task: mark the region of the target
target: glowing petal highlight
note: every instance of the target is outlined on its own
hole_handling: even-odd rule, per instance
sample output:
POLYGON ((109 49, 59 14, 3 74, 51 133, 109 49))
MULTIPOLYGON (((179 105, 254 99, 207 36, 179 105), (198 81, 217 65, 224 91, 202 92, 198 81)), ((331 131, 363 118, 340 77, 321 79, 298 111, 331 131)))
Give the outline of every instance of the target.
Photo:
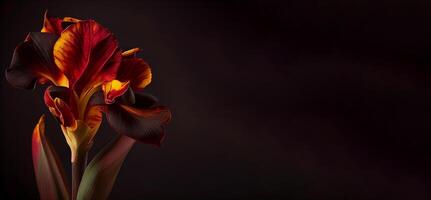
POLYGON ((142 50, 139 48, 134 48, 123 52, 121 53, 122 57, 132 57, 136 56, 136 54, 140 51, 142 50))
POLYGON ((108 82, 107 82, 102 85, 102 90, 104 94, 105 103, 107 104, 111 104, 115 102, 115 98, 116 98, 122 95, 126 92, 128 88, 130 83, 129 81, 123 82, 121 82, 117 80, 113 80, 108 82))
POLYGON ((118 49, 118 44, 113 34, 99 24, 92 20, 83 20, 72 25, 61 33, 60 37, 54 45, 54 60, 56 64, 66 75, 69 79, 71 88, 73 88, 79 96, 85 87, 91 89, 93 84, 96 82, 113 80, 115 76, 121 61, 121 54, 118 49))

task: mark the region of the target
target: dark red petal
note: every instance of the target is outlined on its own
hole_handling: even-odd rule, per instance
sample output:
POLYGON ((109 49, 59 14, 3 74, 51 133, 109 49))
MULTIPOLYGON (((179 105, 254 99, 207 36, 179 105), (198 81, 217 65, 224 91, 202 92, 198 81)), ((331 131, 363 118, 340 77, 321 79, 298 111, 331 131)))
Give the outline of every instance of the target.
POLYGON ((54 34, 34 32, 29 34, 26 41, 17 46, 14 52, 10 66, 6 70, 6 77, 9 83, 14 86, 20 88, 33 89, 37 82, 44 83, 48 80, 57 85, 68 86, 68 80, 64 75, 55 65, 52 58, 52 52, 54 44, 58 37, 54 34))
POLYGON ((118 99, 118 103, 124 105, 131 105, 135 104, 136 100, 135 99, 135 95, 132 89, 129 87, 125 93, 121 96, 118 99))
POLYGON ((77 109, 76 105, 77 105, 78 98, 74 92, 70 88, 58 86, 50 86, 45 90, 44 99, 47 106, 54 105, 49 103, 50 102, 54 102, 52 101, 56 98, 60 98, 70 106, 75 116, 77 116, 77 109))
POLYGON ((121 82, 117 80, 114 80, 110 81, 103 83, 102 88, 102 90, 104 94, 105 103, 107 104, 111 104, 114 103, 116 98, 123 95, 127 90, 128 90, 130 81, 122 82, 121 82))
POLYGON ((81 20, 70 17, 66 17, 62 19, 56 17, 52 17, 48 15, 48 11, 46 11, 44 15, 44 21, 43 26, 41 30, 41 32, 53 33, 57 35, 60 35, 62 31, 68 27, 68 26, 80 21, 81 20))
MULTIPOLYGON (((117 99, 116 103, 123 105, 133 105, 133 107, 140 108, 149 108, 154 105, 158 102, 157 98, 150 94, 138 91, 139 92, 133 92, 133 90, 129 87, 126 92, 117 99)), ((104 91, 98 91, 90 98, 89 105, 105 105, 105 98, 103 92, 104 91)))
POLYGON ((144 88, 149 84, 150 84, 152 76, 150 67, 149 66, 144 60, 140 58, 133 57, 131 58, 124 58, 121 63, 121 65, 118 71, 117 75, 117 79, 121 81, 130 81, 130 86, 135 90, 139 90, 144 88))
POLYGON ((70 127, 72 129, 76 129, 77 127, 77 122, 75 116, 74 116, 72 111, 68 104, 66 104, 63 100, 59 98, 56 98, 54 99, 55 109, 58 111, 59 115, 58 117, 62 125, 66 127, 70 127))
POLYGON ((48 11, 46 11, 44 15, 44 19, 43 26, 41 32, 53 33, 59 35, 60 35, 63 30, 62 23, 63 20, 59 18, 53 17, 48 16, 48 11))
POLYGON ((95 92, 91 97, 88 103, 89 106, 98 105, 105 105, 105 100, 103 91, 99 90, 100 91, 95 92))
POLYGON ((69 78, 71 87, 79 94, 85 89, 90 88, 97 82, 108 81, 114 79, 121 60, 121 54, 118 48, 118 44, 113 34, 99 24, 92 20, 78 21, 62 32, 54 47, 54 60, 57 65, 66 75, 69 78))
POLYGON ((158 102, 157 98, 150 94, 141 92, 134 92, 135 101, 134 106, 134 107, 139 108, 149 108, 158 102))
POLYGON ((63 126, 70 127, 76 127, 76 118, 77 114, 76 103, 76 98, 74 95, 73 91, 68 88, 64 87, 50 86, 45 91, 44 96, 44 100, 51 113, 61 122, 63 126))
MULTIPOLYGON (((122 104, 125 105, 131 105, 135 104, 135 96, 133 90, 129 87, 124 94, 119 97, 116 99, 116 103, 122 104)), ((89 101, 88 105, 90 106, 99 105, 106 105, 104 94, 104 92, 100 90, 100 91, 97 92, 93 94, 89 101)))
POLYGON ((165 125, 169 122, 171 118, 171 114, 168 108, 162 106, 158 107, 143 109, 139 109, 134 107, 116 104, 111 104, 113 105, 108 106, 108 111, 106 115, 107 120, 110 124, 118 133, 123 134, 136 140, 144 143, 153 144, 159 146, 163 140, 165 135, 164 130, 165 125))

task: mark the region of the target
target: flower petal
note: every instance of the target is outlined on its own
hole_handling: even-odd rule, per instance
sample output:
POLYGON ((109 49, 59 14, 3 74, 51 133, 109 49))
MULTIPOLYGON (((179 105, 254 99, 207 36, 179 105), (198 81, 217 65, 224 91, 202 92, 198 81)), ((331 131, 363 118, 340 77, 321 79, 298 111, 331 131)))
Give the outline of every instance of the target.
POLYGON ((47 88, 44 95, 44 100, 50 111, 60 122, 63 126, 68 127, 75 129, 77 125, 76 118, 76 109, 75 107, 76 103, 74 103, 76 97, 73 96, 73 92, 69 88, 63 87, 56 87, 52 86, 47 88))
POLYGON ((44 16, 44 21, 43 26, 41 30, 41 32, 53 33, 57 35, 60 35, 63 30, 67 28, 71 24, 79 22, 81 20, 70 17, 65 17, 62 19, 55 17, 48 16, 48 11, 45 11, 44 16))
POLYGON ((45 11, 44 16, 44 21, 43 26, 41 30, 41 32, 53 33, 59 35, 60 35, 63 30, 62 24, 62 20, 60 18, 52 17, 48 16, 48 11, 45 11))
POLYGON ((60 98, 56 98, 54 99, 55 105, 55 109, 60 113, 59 118, 62 125, 66 127, 70 127, 72 130, 77 128, 77 122, 68 104, 67 104, 62 100, 60 98))
POLYGON ((129 81, 123 82, 121 82, 117 80, 114 80, 106 82, 102 85, 102 90, 104 94, 104 100, 106 104, 111 104, 115 102, 115 98, 116 98, 122 95, 126 92, 129 87, 129 81))
MULTIPOLYGON (((139 92, 133 92, 133 90, 129 87, 125 93, 116 99, 116 103, 123 105, 133 105, 133 107, 140 108, 149 108, 154 105, 158 102, 157 98, 150 94, 138 91, 139 92)), ((91 98, 88 104, 88 105, 93 106, 106 105, 104 96, 103 91, 97 91, 91 98)))
POLYGON ((134 107, 139 108, 149 108, 158 102, 157 98, 150 94, 142 92, 134 92, 134 93, 135 100, 134 107))
POLYGON ((130 81, 130 86, 135 90, 139 90, 144 88, 149 84, 150 84, 152 76, 150 67, 149 66, 144 60, 140 58, 133 57, 131 58, 126 58, 122 60, 121 65, 118 71, 117 75, 117 79, 121 81, 130 81))
MULTIPOLYGON (((120 96, 116 99, 116 103, 122 104, 125 105, 131 105, 135 104, 135 96, 133 90, 129 87, 125 92, 124 94, 120 96)), ((92 95, 88 103, 89 106, 97 106, 106 105, 104 94, 104 92, 100 90, 101 91, 98 91, 92 95)))
POLYGON ((33 133, 32 142, 32 153, 33 163, 38 189, 39 189, 40 199, 70 199, 66 181, 65 180, 65 173, 57 154, 49 141, 45 135, 45 117, 46 116, 42 115, 38 123, 34 129, 33 133))
POLYGON ((159 146, 164 138, 164 126, 169 122, 171 118, 171 114, 168 108, 162 106, 150 108, 138 108, 124 105, 112 104, 108 108, 106 115, 107 120, 110 124, 118 133, 123 134, 134 139, 144 143, 153 144, 159 146))
POLYGON ((70 106, 72 110, 74 115, 77 115, 77 109, 76 107, 77 103, 77 99, 78 99, 75 93, 70 88, 58 86, 50 86, 45 90, 44 99, 44 100, 47 106, 51 106, 55 105, 53 103, 55 98, 59 98, 66 102, 70 106))
POLYGON ((103 91, 99 90, 100 91, 95 92, 91 97, 88 103, 89 106, 98 105, 105 105, 105 103, 103 91))
POLYGON ((58 37, 54 34, 35 32, 31 32, 28 36, 26 41, 17 46, 14 52, 10 66, 6 70, 6 78, 10 84, 18 88, 33 89, 37 82, 44 83, 49 80, 56 85, 64 86, 68 86, 68 80, 64 75, 55 65, 52 58, 52 52, 54 44, 58 37))
POLYGON ((102 113, 104 112, 105 108, 105 106, 89 106, 87 109, 84 121, 85 121, 87 125, 90 129, 97 130, 99 127, 102 121, 102 113))
POLYGON ((57 65, 66 75, 69 78, 71 87, 79 94, 86 88, 90 88, 96 82, 113 80, 120 64, 121 60, 121 54, 118 48, 118 44, 113 34, 99 24, 92 20, 83 20, 72 25, 61 33, 60 37, 54 45, 54 60, 57 65))
POLYGON ((63 19, 63 23, 67 22, 70 23, 76 23, 82 20, 76 18, 70 17, 64 17, 63 19))

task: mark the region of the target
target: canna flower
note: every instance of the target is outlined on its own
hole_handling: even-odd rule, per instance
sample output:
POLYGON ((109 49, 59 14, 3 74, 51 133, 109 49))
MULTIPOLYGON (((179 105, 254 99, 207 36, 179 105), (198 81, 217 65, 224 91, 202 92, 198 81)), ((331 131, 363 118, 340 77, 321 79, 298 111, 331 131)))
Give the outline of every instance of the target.
POLYGON ((109 30, 93 20, 83 20, 67 17, 62 19, 48 16, 45 12, 43 27, 40 32, 32 32, 18 45, 14 51, 11 63, 5 72, 7 80, 12 86, 25 89, 34 89, 37 85, 48 84, 44 94, 44 101, 50 112, 59 122, 67 143, 71 150, 71 159, 72 163, 78 162, 91 147, 95 136, 102 121, 103 112, 108 122, 115 131, 135 141, 159 146, 164 139, 164 127, 170 120, 171 114, 168 108, 164 106, 156 106, 157 100, 152 96, 143 92, 150 83, 152 76, 150 67, 144 60, 136 56, 140 49, 136 48, 126 51, 121 51, 116 38, 109 30))

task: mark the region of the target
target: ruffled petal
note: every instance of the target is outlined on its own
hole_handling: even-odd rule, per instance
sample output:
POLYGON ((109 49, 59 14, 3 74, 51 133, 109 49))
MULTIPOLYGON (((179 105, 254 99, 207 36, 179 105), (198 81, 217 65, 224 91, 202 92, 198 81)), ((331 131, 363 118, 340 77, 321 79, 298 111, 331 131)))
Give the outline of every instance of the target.
MULTIPOLYGON (((115 103, 126 105, 131 105, 135 104, 135 96, 133 90, 129 87, 125 92, 125 93, 117 98, 116 97, 115 103)), ((88 106, 98 106, 107 105, 105 101, 105 97, 104 92, 100 90, 100 91, 95 92, 91 97, 88 103, 88 106)))
POLYGON ((133 89, 134 90, 140 90, 144 88, 148 85, 150 84, 152 76, 151 70, 149 66, 144 60, 140 58, 133 57, 131 58, 126 58, 122 60, 121 65, 118 71, 117 75, 117 79, 121 81, 130 81, 130 85, 133 89))
POLYGON ((136 102, 134 105, 122 105, 117 103, 109 106, 106 115, 107 120, 112 127, 119 133, 127 136, 144 143, 153 144, 159 146, 162 142, 165 135, 164 128, 171 118, 171 114, 170 110, 166 107, 162 106, 142 108, 137 106, 148 105, 153 104, 153 99, 146 96, 143 98, 135 98, 136 102), (139 101, 147 101, 144 103, 137 103, 139 101))
POLYGON ((90 89, 97 83, 115 79, 116 73, 121 61, 121 54, 118 48, 118 44, 113 34, 99 24, 92 20, 83 20, 72 25, 61 33, 60 37, 55 44, 54 49, 54 60, 57 65, 66 75, 70 81, 70 85, 79 95, 85 89, 90 89))
POLYGON ((56 67, 52 58, 52 53, 53 47, 58 37, 54 34, 36 32, 32 32, 27 36, 27 40, 17 46, 14 52, 10 66, 6 70, 6 77, 9 83, 15 87, 29 89, 33 89, 38 82, 42 84, 50 80, 54 85, 64 86, 68 86, 68 80, 64 74, 56 67))
POLYGON ((53 17, 48 16, 48 11, 45 11, 44 15, 44 19, 43 26, 41 30, 41 32, 53 33, 59 35, 60 35, 63 30, 62 23, 63 20, 59 18, 53 17))
POLYGON ((141 92, 134 92, 134 95, 135 101, 133 104, 134 107, 141 109, 149 108, 156 104, 158 101, 158 99, 152 95, 147 93, 141 92))
POLYGON ((44 15, 44 21, 43 26, 41 30, 41 32, 54 33, 52 34, 60 35, 63 30, 67 28, 71 24, 79 22, 81 20, 70 17, 66 17, 62 19, 56 17, 52 17, 48 15, 48 11, 46 11, 44 15))
POLYGON ((45 90, 44 99, 45 103, 49 109, 52 114, 60 121, 62 125, 66 127, 70 127, 71 129, 75 129, 77 125, 76 118, 77 114, 76 107, 76 97, 73 92, 69 88, 63 87, 50 86, 45 90))
POLYGON ((116 98, 124 94, 127 90, 129 86, 130 81, 122 82, 121 82, 117 80, 114 80, 106 82, 102 85, 102 90, 104 94, 105 103, 107 104, 111 104, 115 102, 115 98, 116 98))
POLYGON ((59 98, 55 98, 54 101, 56 113, 58 113, 58 116, 57 116, 61 123, 64 127, 67 127, 73 130, 77 128, 77 121, 74 115, 73 114, 72 110, 66 102, 59 98))

